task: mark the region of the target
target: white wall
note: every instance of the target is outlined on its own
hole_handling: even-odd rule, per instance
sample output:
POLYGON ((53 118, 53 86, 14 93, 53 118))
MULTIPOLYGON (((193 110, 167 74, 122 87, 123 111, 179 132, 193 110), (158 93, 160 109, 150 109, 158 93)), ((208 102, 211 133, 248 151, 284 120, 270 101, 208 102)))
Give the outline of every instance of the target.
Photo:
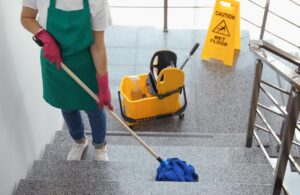
POLYGON ((21 0, 15 1, 0 0, 0 195, 12 194, 14 189, 21 178, 25 178, 28 171, 35 159, 39 159, 45 144, 50 142, 56 130, 61 129, 62 123, 62 118, 59 111, 47 105, 42 98, 42 85, 39 61, 39 49, 31 39, 31 35, 24 30, 21 26, 19 18, 21 7, 21 0))

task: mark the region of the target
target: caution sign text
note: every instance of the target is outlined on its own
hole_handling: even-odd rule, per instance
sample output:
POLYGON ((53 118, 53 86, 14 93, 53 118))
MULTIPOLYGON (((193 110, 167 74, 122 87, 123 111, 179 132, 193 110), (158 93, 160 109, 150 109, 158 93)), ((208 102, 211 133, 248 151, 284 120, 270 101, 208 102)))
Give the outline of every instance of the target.
POLYGON ((210 39, 210 43, 217 44, 222 46, 227 47, 227 45, 226 38, 219 36, 214 36, 214 37, 210 39))

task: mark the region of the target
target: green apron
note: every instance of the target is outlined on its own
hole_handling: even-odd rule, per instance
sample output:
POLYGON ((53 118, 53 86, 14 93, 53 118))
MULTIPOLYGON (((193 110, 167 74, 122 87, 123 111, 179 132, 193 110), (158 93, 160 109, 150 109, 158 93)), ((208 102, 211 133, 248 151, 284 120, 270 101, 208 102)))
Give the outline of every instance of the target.
MULTIPOLYGON (((55 8, 56 2, 55 0, 50 0, 50 5, 48 9, 47 26, 47 30, 57 41, 60 47, 64 63, 94 92, 98 94, 98 89, 96 77, 96 70, 90 50, 90 46, 93 42, 93 35, 91 27, 91 20, 89 4, 88 0, 83 0, 84 8, 80 10, 70 11, 65 11, 55 8)), ((42 77, 43 81, 43 96, 46 102, 55 107, 63 109, 80 110, 93 110, 98 108, 97 103, 63 70, 57 70, 56 66, 43 57, 43 49, 41 53, 42 77)))

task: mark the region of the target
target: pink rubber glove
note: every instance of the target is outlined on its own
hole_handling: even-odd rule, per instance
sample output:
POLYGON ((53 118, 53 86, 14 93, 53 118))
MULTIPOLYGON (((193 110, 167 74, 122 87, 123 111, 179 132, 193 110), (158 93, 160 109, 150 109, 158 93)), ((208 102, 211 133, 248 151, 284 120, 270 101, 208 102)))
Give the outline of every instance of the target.
POLYGON ((57 69, 60 69, 61 67, 61 62, 64 60, 62 60, 60 47, 58 45, 56 41, 47 31, 43 29, 43 30, 40 31, 34 36, 38 39, 43 43, 44 57, 50 61, 51 63, 56 64, 57 69))
POLYGON ((109 109, 113 111, 113 107, 111 103, 111 95, 109 87, 108 78, 108 74, 107 72, 102 76, 101 76, 97 74, 97 77, 99 92, 98 96, 99 100, 99 108, 102 109, 103 109, 104 105, 107 105, 109 109))

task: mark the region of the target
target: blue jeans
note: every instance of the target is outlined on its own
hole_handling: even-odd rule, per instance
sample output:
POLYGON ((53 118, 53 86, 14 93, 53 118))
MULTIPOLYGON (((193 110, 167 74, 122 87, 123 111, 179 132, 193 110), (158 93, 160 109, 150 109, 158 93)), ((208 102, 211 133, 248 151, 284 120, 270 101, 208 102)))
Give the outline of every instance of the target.
MULTIPOLYGON (((103 109, 96 109, 98 110, 87 111, 89 110, 84 111, 87 113, 92 132, 93 142, 93 144, 96 149, 101 148, 106 144, 105 140, 106 132, 106 117, 105 113, 103 109)), ((81 115, 79 110, 62 110, 62 114, 67 125, 71 136, 75 141, 75 142, 79 142, 83 139, 85 139, 84 126, 84 125, 82 121, 81 115)))

